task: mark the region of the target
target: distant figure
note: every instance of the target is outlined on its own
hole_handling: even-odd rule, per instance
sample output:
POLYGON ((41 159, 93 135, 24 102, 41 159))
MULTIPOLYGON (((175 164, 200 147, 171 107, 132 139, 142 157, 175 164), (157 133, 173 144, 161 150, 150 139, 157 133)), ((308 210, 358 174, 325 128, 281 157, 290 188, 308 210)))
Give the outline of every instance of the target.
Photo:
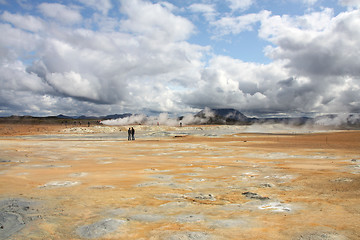
POLYGON ((180 127, 182 127, 182 122, 180 122, 180 127))
POLYGON ((88 127, 90 127, 90 122, 88 122, 88 127))
POLYGON ((135 131, 133 127, 131 129, 132 140, 135 140, 135 131))
POLYGON ((128 130, 128 141, 131 140, 132 131, 130 127, 128 130))

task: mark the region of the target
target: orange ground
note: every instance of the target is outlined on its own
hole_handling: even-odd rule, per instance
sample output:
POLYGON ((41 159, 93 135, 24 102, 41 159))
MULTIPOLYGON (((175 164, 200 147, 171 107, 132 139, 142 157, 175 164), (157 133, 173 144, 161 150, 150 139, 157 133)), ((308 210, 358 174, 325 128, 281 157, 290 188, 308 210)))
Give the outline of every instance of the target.
POLYGON ((106 219, 124 220, 126 222, 115 230, 96 239, 194 239, 197 233, 200 239, 360 239, 360 131, 331 132, 308 134, 262 134, 240 133, 218 137, 191 136, 152 138, 139 138, 135 141, 126 141, 119 132, 127 127, 121 128, 109 138, 94 134, 71 134, 64 132, 62 126, 0 125, 0 199, 30 199, 39 203, 36 216, 22 229, 8 239, 83 239, 78 228, 106 219), (246 192, 256 194, 252 199, 246 192))

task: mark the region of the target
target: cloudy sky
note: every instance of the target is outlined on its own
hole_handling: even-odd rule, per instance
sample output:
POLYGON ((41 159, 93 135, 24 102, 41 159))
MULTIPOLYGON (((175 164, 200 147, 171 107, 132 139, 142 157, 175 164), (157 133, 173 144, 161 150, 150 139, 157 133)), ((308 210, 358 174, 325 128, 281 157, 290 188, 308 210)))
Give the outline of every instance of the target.
POLYGON ((27 0, 0 0, 0 116, 19 115, 41 116, 62 114, 71 115, 103 115, 128 112, 149 114, 163 112, 179 115, 198 111, 206 107, 215 108, 234 108, 254 116, 263 116, 267 114, 296 116, 326 113, 360 113, 360 0, 197 0, 193 1, 173 0, 61 0, 57 1, 27 0))

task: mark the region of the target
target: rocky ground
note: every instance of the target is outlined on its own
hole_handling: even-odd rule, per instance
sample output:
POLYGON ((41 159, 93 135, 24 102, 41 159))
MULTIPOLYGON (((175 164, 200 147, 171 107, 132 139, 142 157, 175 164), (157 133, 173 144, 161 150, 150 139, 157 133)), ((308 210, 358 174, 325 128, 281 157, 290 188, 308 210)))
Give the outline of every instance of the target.
POLYGON ((2 124, 0 128, 0 239, 182 239, 298 239, 325 240, 360 239, 360 131, 316 131, 312 129, 286 129, 280 126, 243 127, 239 126, 187 126, 182 128, 155 126, 135 126, 136 141, 127 141, 127 126, 122 127, 104 126, 63 126, 2 124))

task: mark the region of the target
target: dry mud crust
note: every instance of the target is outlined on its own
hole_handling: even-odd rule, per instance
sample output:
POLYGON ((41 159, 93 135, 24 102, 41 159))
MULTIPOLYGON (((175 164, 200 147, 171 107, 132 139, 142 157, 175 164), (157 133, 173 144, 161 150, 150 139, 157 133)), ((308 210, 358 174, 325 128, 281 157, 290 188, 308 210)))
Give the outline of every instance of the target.
POLYGON ((296 240, 348 240, 350 239, 333 231, 329 230, 323 230, 317 229, 319 230, 308 231, 301 234, 295 238, 293 239, 296 240))
POLYGON ((38 209, 35 209, 36 203, 25 199, 5 199, 0 201, 0 239, 5 239, 11 236, 16 233, 22 229, 30 222, 37 219, 42 218, 39 214, 38 209))
MULTIPOLYGON (((279 135, 238 133, 234 135, 213 137, 204 137, 205 130, 187 129, 189 133, 198 134, 174 139, 170 128, 166 137, 148 138, 145 128, 139 132, 137 140, 129 142, 118 133, 97 135, 93 134, 75 135, 67 134, 0 137, 0 196, 5 201, 14 200, 16 204, 2 202, 1 217, 4 227, 10 224, 14 226, 11 236, 0 236, 6 239, 115 239, 119 240, 170 239, 248 239, 287 239, 360 239, 360 176, 357 170, 360 157, 360 133, 353 132, 279 135), (28 199, 41 200, 41 208, 31 204, 28 199), (37 221, 38 214, 44 217, 37 221)), ((229 131, 239 131, 229 127, 229 131)), ((221 132, 219 127, 214 134, 221 132)), ((156 132, 153 136, 162 136, 156 132)))
POLYGON ((111 219, 106 219, 87 225, 79 227, 76 232, 80 237, 90 239, 94 239, 102 237, 109 233, 111 233, 117 230, 119 226, 120 226, 126 223, 126 221, 125 220, 111 219))
POLYGON ((218 237, 220 236, 215 236, 205 232, 195 231, 188 231, 170 232, 171 231, 160 234, 160 236, 149 238, 152 240, 198 240, 210 240, 223 239, 218 237))

